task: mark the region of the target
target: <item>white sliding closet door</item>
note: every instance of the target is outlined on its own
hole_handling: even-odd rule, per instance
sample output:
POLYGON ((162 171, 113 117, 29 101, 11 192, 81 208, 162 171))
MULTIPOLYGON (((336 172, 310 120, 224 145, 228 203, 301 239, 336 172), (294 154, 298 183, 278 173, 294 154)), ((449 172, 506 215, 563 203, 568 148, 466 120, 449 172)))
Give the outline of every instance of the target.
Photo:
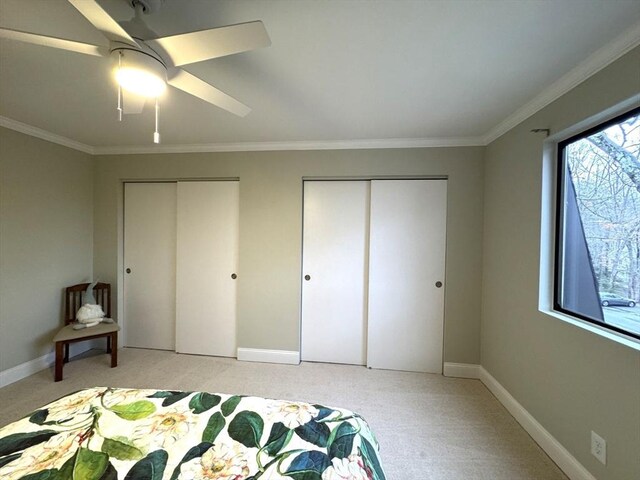
POLYGON ((371 182, 371 214, 369 275, 368 366, 375 368, 442 373, 445 253, 446 227, 446 180, 381 180, 371 182))
POLYGON ((302 360, 364 365, 366 361, 366 292, 368 225, 369 181, 305 181, 304 186, 302 324, 302 360))
POLYGON ((176 183, 125 183, 124 216, 124 315, 124 346, 171 350, 175 350, 175 286, 176 258, 176 183))
POLYGON ((239 181, 209 181, 205 182, 179 182, 177 188, 177 265, 176 288, 176 351, 186 353, 236 357, 236 276, 238 259, 239 221, 239 181))

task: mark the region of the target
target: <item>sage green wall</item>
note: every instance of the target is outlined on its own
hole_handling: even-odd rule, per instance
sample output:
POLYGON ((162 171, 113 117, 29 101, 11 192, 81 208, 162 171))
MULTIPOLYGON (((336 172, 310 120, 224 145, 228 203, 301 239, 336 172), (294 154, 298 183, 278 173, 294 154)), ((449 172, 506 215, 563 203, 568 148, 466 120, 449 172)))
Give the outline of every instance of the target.
POLYGON ((93 228, 93 169, 91 157, 87 154, 0 127, 0 372, 46 354, 52 350, 52 338, 62 324, 63 287, 92 277, 93 228))
POLYGON ((119 245, 122 234, 122 180, 146 179, 223 178, 236 177, 240 179, 240 236, 238 292, 238 347, 299 351, 300 320, 302 219, 302 177, 332 176, 448 175, 448 196, 445 322, 445 361, 477 364, 479 360, 479 332, 482 220, 483 147, 414 149, 216 153, 98 156, 95 165, 95 191, 94 268, 97 275, 114 283, 122 275, 119 245))
POLYGON ((482 323, 481 327, 482 365, 492 375, 583 465, 599 480, 621 480, 640 479, 640 352, 537 311, 540 262, 541 178, 544 135, 529 133, 532 128, 550 128, 552 133, 562 131, 635 95, 640 105, 640 47, 632 51, 539 112, 488 146, 485 158, 485 185, 482 323), (601 465, 590 453, 590 433, 592 429, 607 440, 608 466, 601 465))

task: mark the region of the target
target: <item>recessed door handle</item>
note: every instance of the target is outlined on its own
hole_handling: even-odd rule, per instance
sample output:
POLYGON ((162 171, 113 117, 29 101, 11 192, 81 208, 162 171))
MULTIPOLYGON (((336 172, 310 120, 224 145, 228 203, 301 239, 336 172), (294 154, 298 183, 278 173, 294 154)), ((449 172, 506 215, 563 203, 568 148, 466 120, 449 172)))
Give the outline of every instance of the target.
POLYGON ((435 284, 435 285, 437 288, 441 288, 443 284, 442 283, 441 281, 437 281, 435 284))
POLYGON ((305 275, 304 278, 307 282, 308 281, 311 279, 310 275, 305 275))
POLYGON ((231 277, 234 281, 237 277, 237 274, 236 273, 232 273, 231 276, 231 277))
POLYGON ((131 273, 131 269, 130 268, 126 268, 126 270, 125 270, 127 274, 130 274, 131 273))

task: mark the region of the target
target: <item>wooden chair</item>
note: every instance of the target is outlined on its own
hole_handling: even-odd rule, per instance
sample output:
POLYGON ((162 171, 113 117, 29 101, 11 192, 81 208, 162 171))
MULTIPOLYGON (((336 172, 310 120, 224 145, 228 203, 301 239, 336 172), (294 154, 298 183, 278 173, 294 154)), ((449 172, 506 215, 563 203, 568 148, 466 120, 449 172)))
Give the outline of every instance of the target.
MULTIPOLYGON (((72 325, 75 321, 76 313, 83 304, 83 295, 90 283, 83 283, 75 285, 66 288, 65 299, 65 327, 60 330, 53 339, 55 346, 55 382, 62 381, 63 363, 69 362, 69 345, 72 343, 106 337, 107 341, 107 353, 111 353, 111 368, 117 367, 117 337, 120 326, 116 323, 101 323, 96 326, 75 330, 72 325)), ((106 317, 111 318, 111 286, 107 283, 97 283, 94 288, 94 297, 105 313, 106 317)))

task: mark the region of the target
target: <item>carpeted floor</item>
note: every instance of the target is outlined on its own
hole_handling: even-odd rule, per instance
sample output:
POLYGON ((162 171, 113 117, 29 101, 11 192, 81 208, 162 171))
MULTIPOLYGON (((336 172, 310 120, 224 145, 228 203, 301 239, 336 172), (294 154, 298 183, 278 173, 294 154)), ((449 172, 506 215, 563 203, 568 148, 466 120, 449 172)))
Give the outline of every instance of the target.
POLYGON ((190 390, 254 395, 272 398, 299 400, 347 408, 358 412, 365 417, 378 437, 384 467, 389 480, 425 480, 436 479, 459 480, 564 480, 568 479, 479 381, 448 378, 435 375, 367 369, 363 367, 314 363, 305 363, 295 366, 240 362, 230 359, 175 354, 171 352, 123 348, 120 352, 119 366, 114 369, 109 368, 109 356, 102 354, 86 355, 65 365, 63 382, 54 383, 52 371, 46 370, 0 389, 0 425, 4 426, 44 404, 71 392, 90 386, 106 386, 190 390))

